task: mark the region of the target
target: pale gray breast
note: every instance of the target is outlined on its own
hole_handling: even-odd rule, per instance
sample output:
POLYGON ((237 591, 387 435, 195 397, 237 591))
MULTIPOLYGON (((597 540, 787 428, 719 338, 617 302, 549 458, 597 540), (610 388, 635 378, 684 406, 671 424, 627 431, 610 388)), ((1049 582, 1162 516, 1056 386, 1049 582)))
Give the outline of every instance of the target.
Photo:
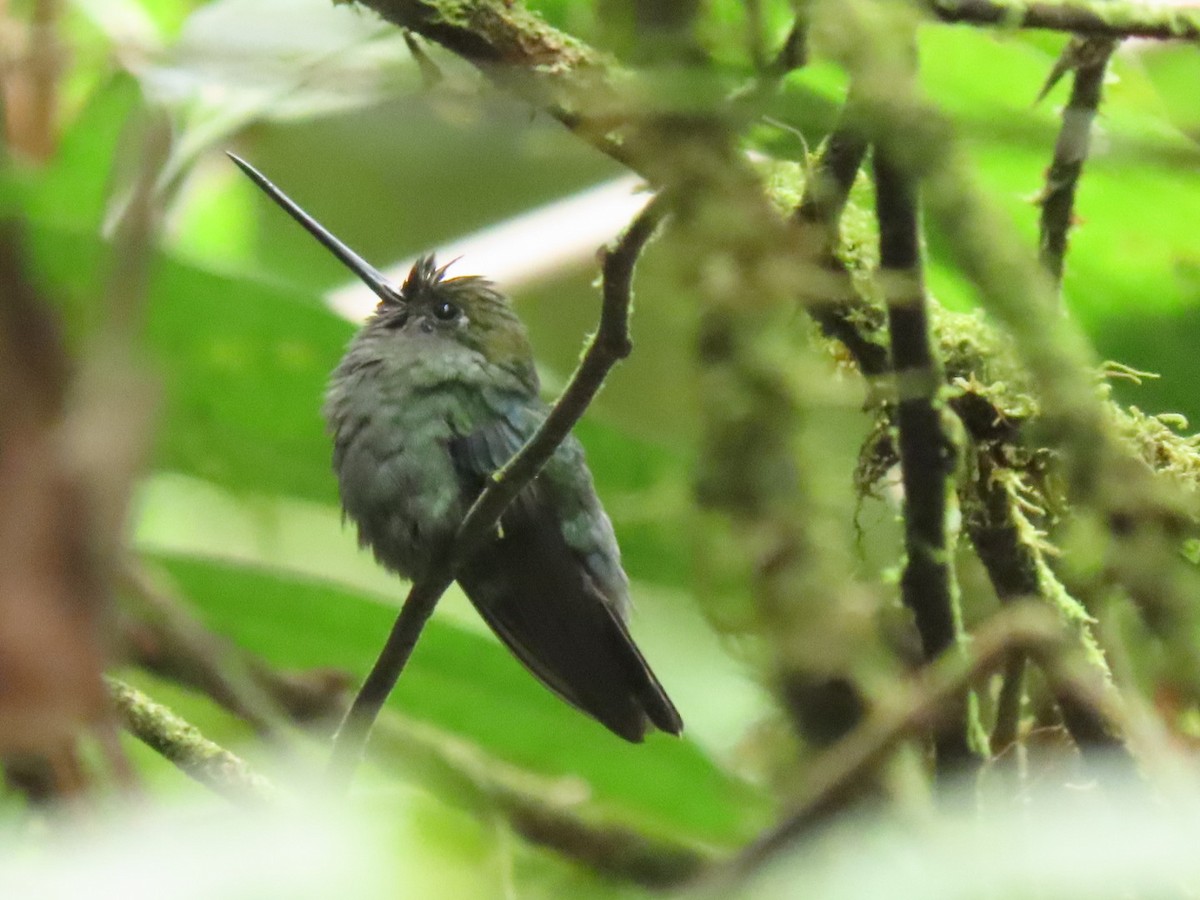
POLYGON ((384 388, 367 376, 350 383, 334 381, 324 409, 334 441, 333 461, 344 511, 357 525, 360 545, 370 546, 379 562, 407 578, 417 577, 429 561, 433 548, 453 534, 465 512, 464 498, 446 445, 456 432, 458 413, 453 395, 434 391, 418 396, 384 388))
POLYGON ((323 411, 334 440, 333 460, 344 510, 358 527, 360 545, 370 546, 379 562, 407 578, 419 577, 436 547, 455 533, 472 498, 466 496, 449 450, 451 440, 469 433, 494 416, 499 397, 530 390, 530 384, 514 371, 490 365, 479 353, 455 341, 432 338, 411 340, 368 331, 360 334, 332 376, 323 411))

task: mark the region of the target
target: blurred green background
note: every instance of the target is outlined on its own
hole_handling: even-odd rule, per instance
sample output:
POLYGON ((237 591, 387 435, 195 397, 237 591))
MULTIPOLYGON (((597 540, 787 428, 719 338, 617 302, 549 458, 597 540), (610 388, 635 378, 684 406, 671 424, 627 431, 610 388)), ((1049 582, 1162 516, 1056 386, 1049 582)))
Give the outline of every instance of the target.
MULTIPOLYGON (((145 359, 164 387, 155 452, 138 497, 133 544, 164 570, 212 628, 284 669, 334 665, 361 677, 372 662, 406 588, 358 551, 340 517, 319 410, 324 381, 355 327, 327 308, 325 294, 345 283, 345 272, 250 185, 222 155, 229 148, 246 157, 365 257, 382 267, 624 174, 553 122, 495 91, 459 62, 429 48, 442 78, 427 85, 398 33, 367 11, 317 0, 80 0, 65 5, 59 25, 68 54, 61 85, 60 143, 46 161, 15 159, 9 194, 22 213, 38 278, 81 343, 94 327, 107 228, 138 167, 141 131, 157 109, 170 116, 174 139, 165 193, 170 200, 148 300, 145 359)), ((602 497, 616 525, 637 602, 633 630, 688 722, 684 741, 654 735, 641 747, 628 746, 551 697, 510 658, 456 593, 443 602, 389 705, 452 747, 463 740, 489 760, 580 787, 577 803, 590 814, 705 846, 734 847, 763 827, 779 802, 766 782, 759 727, 774 714, 744 649, 712 629, 692 594, 689 528, 695 403, 691 385, 691 306, 658 245, 638 273, 634 356, 617 370, 579 429, 602 497)), ((1071 313, 1085 325, 1100 355, 1163 377, 1115 386, 1120 398, 1152 412, 1176 411, 1200 422, 1196 337, 1200 322, 1200 114, 1194 104, 1200 58, 1188 47, 1127 47, 1116 58, 1079 198, 1064 288, 1071 313)), ((1032 102, 1066 38, 930 25, 921 30, 922 84, 963 134, 984 183, 1034 246, 1037 196, 1053 148, 1065 85, 1036 107, 1032 102)), ((402 744, 383 748, 359 792, 387 823, 397 860, 421 859, 430 897, 498 893, 510 882, 527 896, 578 890, 605 897, 626 890, 506 836, 447 785, 433 785, 402 744)), ((583 248, 573 264, 518 286, 516 306, 528 325, 547 386, 564 382, 598 313, 594 248, 583 248)), ((812 65, 789 76, 753 148, 789 160, 818 145, 837 110, 845 80, 817 49, 812 65)), ((751 77, 743 3, 713 0, 706 6, 704 36, 720 75, 734 85, 751 77)), ((255 758, 270 757, 244 726, 199 696, 135 673, 132 677, 216 738, 255 758)), ((593 43, 614 45, 595 3, 530 2, 551 22, 593 43)), ((973 307, 972 287, 939 260, 940 238, 932 233, 930 282, 937 299, 956 309, 973 307)), ((764 34, 773 47, 791 26, 787 3, 763 3, 764 34)), ((164 763, 137 749, 138 761, 164 792, 190 790, 164 763)), ((854 423, 830 439, 851 472, 860 432, 854 423)))

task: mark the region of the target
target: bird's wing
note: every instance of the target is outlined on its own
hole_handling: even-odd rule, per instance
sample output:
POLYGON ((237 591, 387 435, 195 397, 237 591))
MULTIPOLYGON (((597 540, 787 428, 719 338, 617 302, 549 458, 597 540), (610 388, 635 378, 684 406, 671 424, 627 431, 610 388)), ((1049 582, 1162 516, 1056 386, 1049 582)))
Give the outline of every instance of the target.
MULTIPOLYGON (((663 730, 678 734, 682 728, 680 717, 635 645, 623 621, 627 589, 611 527, 598 502, 577 441, 569 437, 545 468, 502 515, 498 537, 486 545, 461 567, 458 580, 482 616, 522 663, 555 693, 630 741, 641 740, 648 720, 663 730)), ((517 403, 485 425, 451 443, 450 450, 465 491, 473 497, 534 431, 545 413, 542 407, 517 403)))

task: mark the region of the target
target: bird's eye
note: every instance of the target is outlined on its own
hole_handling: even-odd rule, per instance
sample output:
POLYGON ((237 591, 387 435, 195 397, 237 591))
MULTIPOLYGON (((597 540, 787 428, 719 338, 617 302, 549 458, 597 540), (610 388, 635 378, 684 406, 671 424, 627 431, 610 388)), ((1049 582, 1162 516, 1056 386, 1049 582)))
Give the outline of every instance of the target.
POLYGON ((446 300, 438 300, 433 306, 433 313, 436 318, 443 321, 451 321, 457 318, 460 314, 460 308, 455 304, 446 300))

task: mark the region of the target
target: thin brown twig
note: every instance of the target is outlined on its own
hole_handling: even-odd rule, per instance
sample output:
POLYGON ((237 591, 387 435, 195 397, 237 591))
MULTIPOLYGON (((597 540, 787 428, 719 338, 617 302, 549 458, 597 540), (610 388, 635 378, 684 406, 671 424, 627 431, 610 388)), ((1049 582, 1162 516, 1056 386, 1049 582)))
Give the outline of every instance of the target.
POLYGON ((1070 229, 1073 222, 1076 190, 1089 151, 1091 128, 1099 106, 1107 64, 1117 45, 1117 41, 1107 38, 1074 39, 1064 53, 1072 58, 1066 63, 1075 70, 1071 96, 1063 110, 1061 127, 1055 144, 1053 160, 1046 174, 1046 185, 1041 198, 1041 213, 1039 223, 1039 260, 1056 282, 1061 282, 1070 229))
POLYGON ((277 672, 260 659, 230 644, 227 640, 207 630, 181 597, 176 596, 144 564, 130 561, 123 572, 126 597, 119 629, 123 653, 132 663, 152 673, 199 690, 266 736, 274 736, 287 726, 280 712, 297 725, 337 719, 344 714, 348 700, 349 675, 329 668, 293 673, 277 672))
POLYGON ((544 803, 530 802, 526 797, 500 797, 497 801, 511 826, 528 841, 549 848, 606 876, 654 889, 663 889, 681 885, 698 876, 711 861, 709 854, 697 848, 658 837, 651 837, 625 825, 588 823, 570 811, 556 809, 544 803))
POLYGON ((82 481, 65 463, 62 442, 74 370, 65 338, 51 303, 38 292, 26 269, 20 222, 0 216, 0 410, 0 630, 0 755, 16 759, 4 774, 34 799, 60 798, 83 788, 89 781, 76 751, 76 736, 108 714, 101 677, 104 653, 101 625, 105 610, 104 582, 88 528, 88 507, 82 481))
POLYGON ((1013 650, 1004 666, 1002 683, 996 704, 997 710, 990 740, 990 750, 993 757, 1003 757, 1019 739, 1022 707, 1025 693, 1026 654, 1020 650, 1013 650))
POLYGON ((665 195, 659 194, 651 200, 619 239, 605 253, 603 265, 603 299, 599 325, 573 377, 535 434, 502 469, 498 471, 470 508, 452 543, 432 566, 428 575, 413 585, 387 641, 336 735, 329 771, 335 789, 347 786, 361 757, 373 723, 404 668, 424 626, 442 594, 453 582, 457 566, 490 538, 503 511, 530 482, 583 415, 612 367, 631 352, 628 322, 634 264, 667 212, 665 195))
POLYGON ((841 289, 830 290, 825 285, 802 298, 805 307, 826 337, 841 343, 865 377, 869 379, 886 374, 890 369, 887 345, 867 335, 864 320, 868 308, 855 291, 849 271, 836 252, 840 244, 840 220, 859 171, 867 154, 868 142, 854 122, 854 89, 852 85, 835 127, 821 148, 805 180, 802 197, 791 218, 798 228, 802 250, 811 261, 829 274, 829 283, 841 289))

